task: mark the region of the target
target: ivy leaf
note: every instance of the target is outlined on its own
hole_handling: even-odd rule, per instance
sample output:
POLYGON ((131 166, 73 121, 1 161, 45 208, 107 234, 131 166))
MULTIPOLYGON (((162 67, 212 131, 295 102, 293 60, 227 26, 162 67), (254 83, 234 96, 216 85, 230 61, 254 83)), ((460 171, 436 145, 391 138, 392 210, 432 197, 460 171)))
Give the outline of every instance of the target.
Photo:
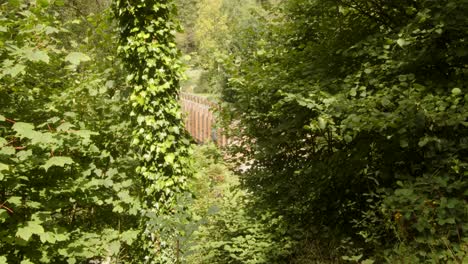
POLYGON ((172 153, 168 153, 164 158, 166 162, 170 164, 174 163, 175 155, 172 153))
POLYGON ((73 164, 74 162, 70 157, 60 156, 55 156, 51 158, 42 166, 40 167, 44 168, 47 171, 50 167, 55 166, 63 167, 67 164, 73 164))
POLYGON ((85 54, 80 52, 71 52, 65 57, 65 61, 67 61, 74 65, 78 65, 82 62, 91 60, 91 58, 85 54))

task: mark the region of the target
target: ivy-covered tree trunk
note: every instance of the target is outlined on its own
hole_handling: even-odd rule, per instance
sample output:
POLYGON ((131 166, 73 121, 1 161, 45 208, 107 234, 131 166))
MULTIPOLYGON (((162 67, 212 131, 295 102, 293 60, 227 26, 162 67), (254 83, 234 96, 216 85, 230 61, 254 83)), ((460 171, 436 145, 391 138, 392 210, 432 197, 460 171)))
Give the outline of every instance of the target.
POLYGON ((145 217, 142 221, 146 228, 145 237, 150 242, 146 244, 148 262, 152 263, 157 262, 170 263, 175 262, 178 254, 176 229, 172 223, 171 217, 175 217, 176 213, 177 198, 187 189, 187 178, 190 174, 189 164, 190 148, 190 143, 183 127, 178 97, 179 82, 181 71, 181 63, 179 59, 179 52, 176 47, 174 34, 179 27, 178 23, 174 20, 176 10, 175 6, 171 0, 157 0, 142 1, 116 0, 114 4, 116 15, 120 28, 121 41, 119 51, 127 67, 129 74, 127 78, 129 84, 133 86, 133 93, 131 97, 132 110, 131 114, 134 118, 135 125, 133 139, 133 144, 136 148, 141 164, 137 170, 144 180, 144 193, 143 202, 145 206, 145 217))

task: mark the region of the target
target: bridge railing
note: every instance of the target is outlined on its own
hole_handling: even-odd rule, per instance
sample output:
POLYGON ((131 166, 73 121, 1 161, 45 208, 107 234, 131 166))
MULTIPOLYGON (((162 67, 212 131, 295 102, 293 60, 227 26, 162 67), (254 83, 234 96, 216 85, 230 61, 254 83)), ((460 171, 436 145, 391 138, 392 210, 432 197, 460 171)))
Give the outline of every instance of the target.
POLYGON ((194 94, 182 92, 180 95, 180 99, 183 113, 185 114, 185 125, 187 130, 197 142, 204 143, 211 141, 215 142, 217 145, 222 147, 228 145, 228 139, 223 133, 221 129, 215 126, 216 121, 213 112, 218 106, 213 102, 209 101, 207 98, 194 94))

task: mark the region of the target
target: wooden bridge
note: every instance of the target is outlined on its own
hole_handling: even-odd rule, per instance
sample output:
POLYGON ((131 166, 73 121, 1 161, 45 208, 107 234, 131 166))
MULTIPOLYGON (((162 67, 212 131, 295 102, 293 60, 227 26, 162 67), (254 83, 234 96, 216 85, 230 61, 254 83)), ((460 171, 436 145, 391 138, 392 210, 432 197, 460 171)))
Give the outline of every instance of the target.
POLYGON ((180 99, 183 113, 185 114, 185 125, 187 130, 198 143, 205 143, 211 141, 222 147, 228 145, 228 138, 223 134, 222 129, 215 127, 216 122, 215 118, 214 111, 218 106, 213 102, 210 101, 205 97, 194 94, 181 92, 180 95, 180 99))

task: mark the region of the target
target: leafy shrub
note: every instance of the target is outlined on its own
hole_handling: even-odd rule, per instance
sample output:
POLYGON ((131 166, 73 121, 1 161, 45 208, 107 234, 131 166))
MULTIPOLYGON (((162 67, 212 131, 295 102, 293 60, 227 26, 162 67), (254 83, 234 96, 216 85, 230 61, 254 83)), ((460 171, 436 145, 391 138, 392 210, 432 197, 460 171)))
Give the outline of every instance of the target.
POLYGON ((390 3, 362 1, 313 1, 291 0, 285 2, 269 16, 259 16, 257 23, 240 35, 237 48, 225 62, 224 67, 229 78, 223 92, 226 123, 236 122, 238 129, 232 129, 231 136, 243 139, 232 149, 241 159, 240 163, 252 162, 251 168, 241 176, 241 183, 255 196, 255 207, 283 216, 289 226, 298 226, 304 235, 294 238, 301 242, 313 234, 327 241, 352 239, 353 243, 342 253, 359 261, 370 257, 378 262, 405 259, 415 262, 449 262, 462 263, 466 258, 466 237, 467 201, 466 197, 467 111, 466 81, 467 47, 465 38, 467 1, 394 1, 390 3), (411 250, 415 252, 412 256, 403 256, 411 250))
POLYGON ((189 241, 191 245, 190 249, 187 253, 187 263, 286 263, 284 258, 292 252, 292 244, 287 233, 287 228, 281 217, 266 213, 262 215, 256 213, 250 206, 250 201, 252 197, 238 186, 237 178, 229 171, 215 145, 199 147, 195 152, 197 173, 194 184, 195 198, 191 206, 194 219, 198 221, 198 227, 189 241))
POLYGON ((0 55, 2 63, 0 67, 0 189, 0 263, 71 263, 108 260, 114 263, 135 261, 130 258, 137 249, 133 246, 139 233, 137 221, 140 208, 138 187, 141 181, 134 177, 135 161, 128 151, 131 132, 126 120, 128 89, 125 85, 113 50, 115 41, 111 31, 109 12, 102 12, 96 15, 60 16, 67 13, 62 1, 5 1, 0 4, 0 55))

